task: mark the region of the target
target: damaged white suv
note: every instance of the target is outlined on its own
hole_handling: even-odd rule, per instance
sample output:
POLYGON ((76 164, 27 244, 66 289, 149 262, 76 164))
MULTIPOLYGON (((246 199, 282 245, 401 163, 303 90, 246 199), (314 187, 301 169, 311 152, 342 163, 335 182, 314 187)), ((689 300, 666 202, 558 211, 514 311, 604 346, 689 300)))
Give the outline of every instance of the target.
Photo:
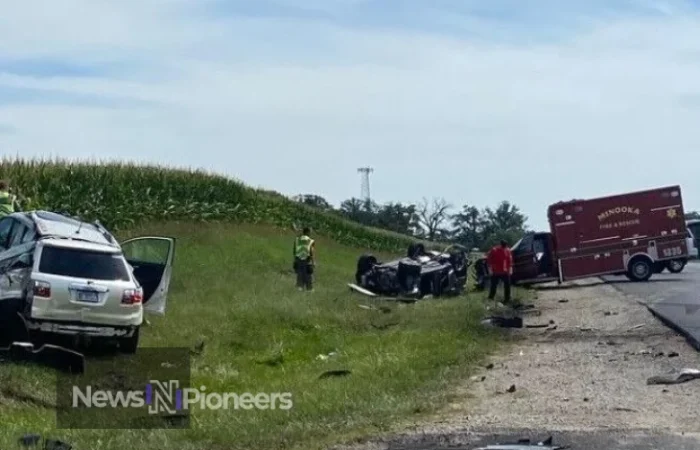
POLYGON ((172 273, 175 239, 170 237, 137 237, 120 243, 98 222, 88 223, 48 211, 16 212, 0 219, 0 335, 13 340, 50 334, 69 335, 78 339, 82 337, 118 339, 121 351, 134 353, 137 348, 144 310, 164 315, 167 293, 172 273))

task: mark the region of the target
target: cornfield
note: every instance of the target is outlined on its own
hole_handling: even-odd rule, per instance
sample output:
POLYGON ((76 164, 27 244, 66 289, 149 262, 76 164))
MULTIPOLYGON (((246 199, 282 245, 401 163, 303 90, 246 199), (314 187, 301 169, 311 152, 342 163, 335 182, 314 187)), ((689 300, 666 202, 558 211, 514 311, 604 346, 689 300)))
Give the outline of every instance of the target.
POLYGON ((90 221, 98 219, 107 227, 118 231, 149 222, 174 221, 225 221, 254 224, 263 223, 288 229, 306 225, 340 243, 358 247, 389 251, 404 251, 413 239, 399 234, 369 228, 347 220, 332 213, 326 213, 293 201, 275 192, 252 189, 233 179, 199 170, 187 170, 119 162, 72 162, 61 160, 29 160, 3 158, 0 165, 0 178, 9 181, 15 194, 19 195, 24 209, 44 209, 74 216, 90 221))

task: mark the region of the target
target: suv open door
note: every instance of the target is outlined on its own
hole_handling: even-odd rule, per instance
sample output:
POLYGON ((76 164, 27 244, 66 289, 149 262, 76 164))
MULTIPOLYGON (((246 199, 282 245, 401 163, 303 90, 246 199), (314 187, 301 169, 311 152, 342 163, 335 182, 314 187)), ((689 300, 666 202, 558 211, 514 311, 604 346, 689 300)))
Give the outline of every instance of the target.
POLYGON ((129 239, 120 244, 125 258, 133 268, 134 276, 142 287, 144 296, 143 303, 144 310, 161 315, 165 314, 167 294, 172 274, 172 270, 175 248, 175 238, 169 237, 158 237, 148 236, 129 239))

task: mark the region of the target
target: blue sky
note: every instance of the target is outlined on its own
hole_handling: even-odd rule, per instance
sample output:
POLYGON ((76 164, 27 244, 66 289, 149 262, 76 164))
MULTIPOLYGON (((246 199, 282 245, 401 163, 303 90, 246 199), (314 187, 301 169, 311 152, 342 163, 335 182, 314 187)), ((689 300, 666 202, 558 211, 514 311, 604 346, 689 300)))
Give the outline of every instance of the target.
POLYGON ((700 208, 700 0, 430 0, 121 0, 29 0, 6 4, 0 17, 0 153, 9 155, 120 159, 208 169, 287 194, 316 193, 335 203, 359 194, 360 182, 356 167, 372 165, 372 190, 375 200, 416 202, 425 197, 443 197, 455 205, 493 206, 506 198, 522 208, 533 228, 546 228, 546 207, 552 202, 680 183, 688 209, 700 208))

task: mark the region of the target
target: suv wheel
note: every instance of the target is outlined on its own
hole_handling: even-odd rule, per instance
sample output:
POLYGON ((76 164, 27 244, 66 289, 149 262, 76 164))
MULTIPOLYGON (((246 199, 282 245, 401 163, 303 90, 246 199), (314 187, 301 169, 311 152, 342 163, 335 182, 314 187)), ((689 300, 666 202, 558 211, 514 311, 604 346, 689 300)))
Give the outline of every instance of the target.
POLYGON ((138 326, 134 332, 132 336, 127 338, 122 338, 119 343, 119 347, 121 351, 125 353, 131 354, 135 354, 138 346, 139 336, 139 332, 140 328, 138 326))

